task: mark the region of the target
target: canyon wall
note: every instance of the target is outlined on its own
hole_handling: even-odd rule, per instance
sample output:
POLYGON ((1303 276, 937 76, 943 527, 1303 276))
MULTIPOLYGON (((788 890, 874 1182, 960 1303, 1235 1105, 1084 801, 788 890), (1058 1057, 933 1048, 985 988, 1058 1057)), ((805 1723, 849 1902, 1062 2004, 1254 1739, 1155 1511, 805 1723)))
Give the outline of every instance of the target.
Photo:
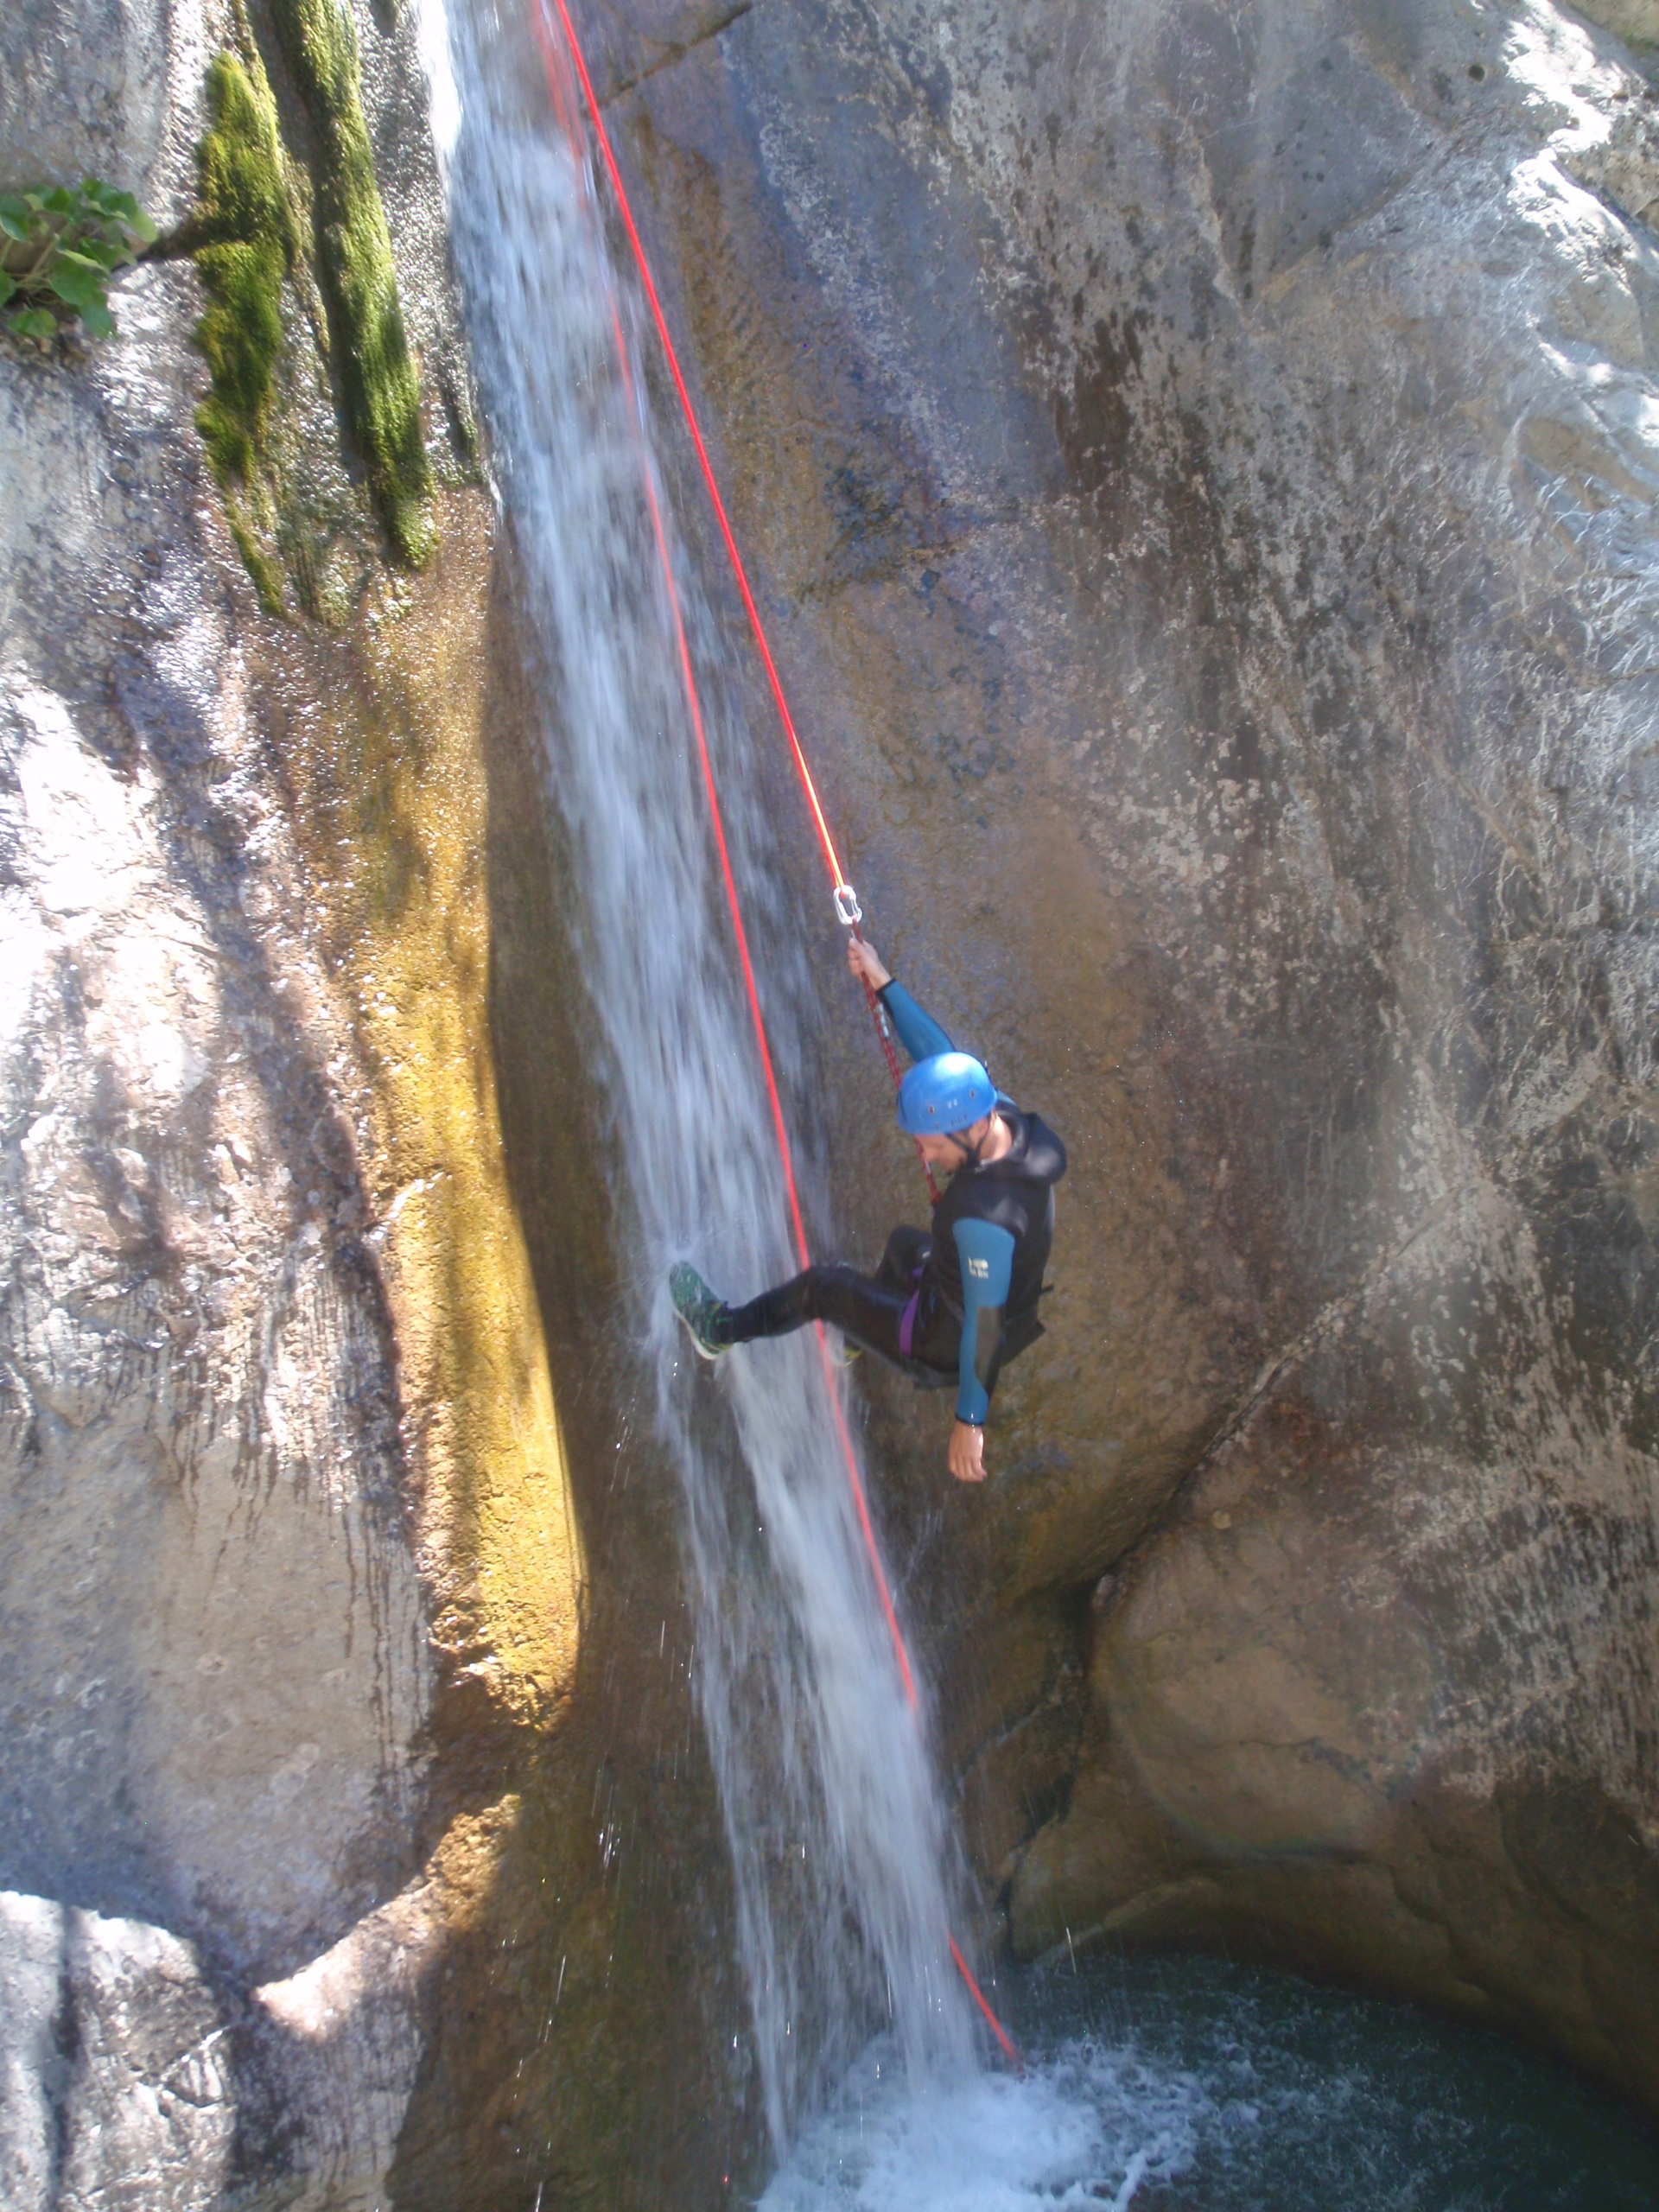
MULTIPOLYGON (((734 2024, 718 1827, 690 1715, 689 1660, 660 1468, 622 1496, 610 1399, 558 1421, 542 1302, 606 1279, 604 1227, 566 1199, 553 1237, 524 1230, 588 1112, 531 721, 519 701, 511 593, 482 478, 414 16, 359 15, 321 96, 313 12, 32 0, 0 29, 0 190, 97 177, 135 193, 162 231, 160 251, 115 283, 116 339, 0 346, 0 894, 4 917, 0 1535, 0 2196, 10 2208, 521 2204, 604 2189, 613 2203, 661 2202, 664 2171, 689 2172, 683 2202, 714 2197, 748 2133, 741 2051, 711 2081, 734 2024), (416 443, 377 456, 364 396, 397 391, 419 390, 416 443), (245 403, 253 281, 277 311, 263 401, 245 403), (347 291, 357 282, 385 321, 367 359, 347 291), (650 1644, 618 1656, 617 1609, 651 1612, 650 1644), (229 296, 232 330, 203 321, 229 296)), ((579 1395, 596 1359, 575 1325, 554 1355, 579 1395)))
MULTIPOLYGON (((1002 1379, 982 1494, 944 1471, 944 1410, 861 1367, 880 1512, 993 1909, 984 1930, 1027 1955, 1066 1940, 1212 1944, 1409 1993, 1549 2044, 1659 2107, 1659 1804, 1653 1798, 1656 1156, 1651 929, 1658 138, 1646 0, 626 3, 580 17, 741 533, 874 940, 961 1040, 1064 1133, 1071 1165, 1046 1335, 1002 1379)), ((121 336, 95 348, 0 352, 4 1183, 0 2177, 18 2204, 550 2206, 724 2202, 757 2155, 744 2000, 706 1763, 693 1721, 669 1478, 639 1410, 510 550, 498 533, 448 266, 413 14, 355 18, 359 101, 418 396, 418 446, 378 454, 329 238, 351 105, 328 106, 308 73, 302 11, 33 0, 0 30, 0 189, 93 171, 144 200, 164 250, 116 288, 121 336), (211 341, 216 246, 268 248, 282 289, 271 398, 240 474, 197 411, 229 389, 211 341), (251 230, 209 202, 197 149, 229 126, 224 54, 282 160, 267 162, 251 230)), ((827 1224, 850 1257, 922 1208, 780 749, 762 770, 823 968, 821 1065, 831 1110, 786 1102, 844 1210, 827 1224)), ((769 727, 737 608, 724 601, 729 676, 769 727)), ((677 487, 707 575, 719 573, 688 477, 677 487)))
MULTIPOLYGON (((877 942, 918 995, 1069 1143, 1046 1338, 1000 1388, 982 1496, 949 1490, 939 1418, 884 1376, 867 1381, 906 1594, 942 1639, 943 1719, 981 1870, 1022 1954, 1071 1939, 1216 1944, 1398 1990, 1532 2034, 1659 2103, 1659 1802, 1653 1795, 1655 1493, 1654 620, 1659 151, 1642 11, 1427 0, 1373 4, 914 4, 888 0, 702 11, 634 3, 593 22, 601 75, 791 686, 877 942)), ((849 1246, 874 1255, 886 1222, 922 1204, 887 1132, 882 1076, 842 978, 828 910, 815 907, 849 1246)))

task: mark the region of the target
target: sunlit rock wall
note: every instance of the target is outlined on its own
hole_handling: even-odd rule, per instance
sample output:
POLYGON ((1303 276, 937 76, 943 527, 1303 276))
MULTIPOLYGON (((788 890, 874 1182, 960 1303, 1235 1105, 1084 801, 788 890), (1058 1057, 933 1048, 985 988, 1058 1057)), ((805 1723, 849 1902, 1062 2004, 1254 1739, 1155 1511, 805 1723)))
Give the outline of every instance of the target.
MULTIPOLYGON (((637 2101, 648 2094, 667 2158, 721 2032, 684 2035, 699 1982, 721 1972, 719 1864, 687 1868, 698 1939, 667 2027, 649 2009, 684 1937, 664 1882, 652 1920, 619 1929, 635 1863, 607 1825, 627 1818, 632 1724, 577 1696, 584 1544, 554 1406, 531 1255, 508 1182, 491 1022, 500 774, 536 911, 551 896, 534 769, 493 670, 511 662, 486 497, 468 449, 467 391, 411 11, 393 29, 361 11, 365 89, 410 327, 425 367, 440 550, 420 575, 387 560, 297 295, 291 337, 325 402, 309 468, 355 529, 333 624, 264 613, 233 543, 194 420, 207 378, 192 334, 204 302, 191 262, 175 253, 119 280, 117 340, 53 359, 0 348, 0 2197, 9 2209, 530 2202, 554 2174, 628 2202, 637 2101), (623 2077, 618 2012, 669 2057, 623 2077)), ((167 233, 190 213, 209 58, 251 35, 262 43, 296 147, 306 146, 267 13, 33 0, 0 27, 0 189, 95 175, 135 191, 167 233)), ((651 1666, 672 1714, 653 1709, 637 1662, 616 1669, 616 1703, 683 1735, 687 1658, 652 1592, 651 1666)), ((690 1758, 677 1802, 680 1851, 695 1859, 711 1821, 690 1758)), ((518 987, 504 1033, 549 1038, 540 964, 518 987)), ((708 2167, 730 2168, 720 2114, 701 2121, 708 2167)), ((537 1079, 553 1096, 577 1077, 543 1058, 537 1079)), ((671 1575, 671 1541, 631 1552, 671 1575)))
MULTIPOLYGON (((879 944, 926 1001, 1071 1147, 1046 1338, 1000 1390, 983 1496, 948 1491, 939 1421, 869 1376, 893 1548, 940 1637, 944 1728, 982 1868, 1021 1950, 1102 1935, 1249 1948, 1524 2026, 1659 2101, 1659 1800, 1655 1797, 1656 1313, 1655 818, 1659 132, 1639 51, 1651 11, 1458 0, 902 0, 703 10, 632 3, 590 18, 600 70, 802 719, 879 944)), ((887 1219, 918 1211, 825 908, 803 907, 819 938, 849 1247, 874 1257, 887 1219)))

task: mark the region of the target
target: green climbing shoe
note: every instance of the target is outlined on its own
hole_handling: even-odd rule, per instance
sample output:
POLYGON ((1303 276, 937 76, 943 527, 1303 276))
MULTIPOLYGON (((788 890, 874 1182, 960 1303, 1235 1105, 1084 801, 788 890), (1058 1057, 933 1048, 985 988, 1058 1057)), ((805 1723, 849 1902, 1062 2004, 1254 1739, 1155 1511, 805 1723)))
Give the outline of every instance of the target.
POLYGON ((684 1325, 700 1357, 713 1362, 731 1347, 721 1336, 721 1326, 729 1309, 718 1299, 695 1268, 685 1263, 677 1263, 671 1271, 669 1281, 671 1298, 677 1315, 684 1325))

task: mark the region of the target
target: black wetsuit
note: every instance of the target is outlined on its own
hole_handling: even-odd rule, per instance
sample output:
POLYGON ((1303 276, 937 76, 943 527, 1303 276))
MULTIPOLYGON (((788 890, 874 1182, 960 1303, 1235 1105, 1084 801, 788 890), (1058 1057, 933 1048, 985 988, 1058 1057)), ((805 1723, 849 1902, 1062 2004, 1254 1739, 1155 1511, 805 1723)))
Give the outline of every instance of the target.
MULTIPOLYGON (((828 1323, 857 1343, 931 1384, 958 1383, 957 1418, 982 1425, 1000 1367, 1043 1332, 1036 1313, 1055 1219, 1053 1186, 1065 1169, 1063 1145, 1038 1116, 1023 1113, 999 1093, 997 1110, 1014 1132, 1010 1151, 995 1161, 958 1167, 934 1209, 931 1232, 904 1226, 894 1230, 874 1278, 838 1262, 816 1266, 724 1316, 720 1336, 733 1344, 786 1333, 814 1319, 828 1323)), ((913 1060, 954 1049, 949 1039, 896 982, 880 994, 900 1041, 913 1060)))

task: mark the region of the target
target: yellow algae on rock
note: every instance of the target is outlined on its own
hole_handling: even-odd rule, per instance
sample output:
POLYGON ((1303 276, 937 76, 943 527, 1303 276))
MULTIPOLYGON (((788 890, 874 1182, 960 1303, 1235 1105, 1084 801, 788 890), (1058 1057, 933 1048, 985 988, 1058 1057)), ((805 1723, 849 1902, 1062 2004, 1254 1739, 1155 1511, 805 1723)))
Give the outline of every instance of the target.
POLYGON ((489 1025, 491 950, 485 850, 486 796, 481 734, 487 674, 478 650, 488 575, 487 524, 482 500, 461 495, 442 559, 425 577, 390 586, 373 618, 348 637, 293 636, 274 687, 294 702, 275 716, 300 837, 320 904, 311 925, 353 1016, 369 1089, 356 1114, 368 1243, 378 1254, 401 1354, 401 1400, 420 1501, 417 1535, 439 1643, 512 1720, 546 1726, 567 1694, 575 1654, 582 1560, 529 1260, 505 1167, 489 1025))

